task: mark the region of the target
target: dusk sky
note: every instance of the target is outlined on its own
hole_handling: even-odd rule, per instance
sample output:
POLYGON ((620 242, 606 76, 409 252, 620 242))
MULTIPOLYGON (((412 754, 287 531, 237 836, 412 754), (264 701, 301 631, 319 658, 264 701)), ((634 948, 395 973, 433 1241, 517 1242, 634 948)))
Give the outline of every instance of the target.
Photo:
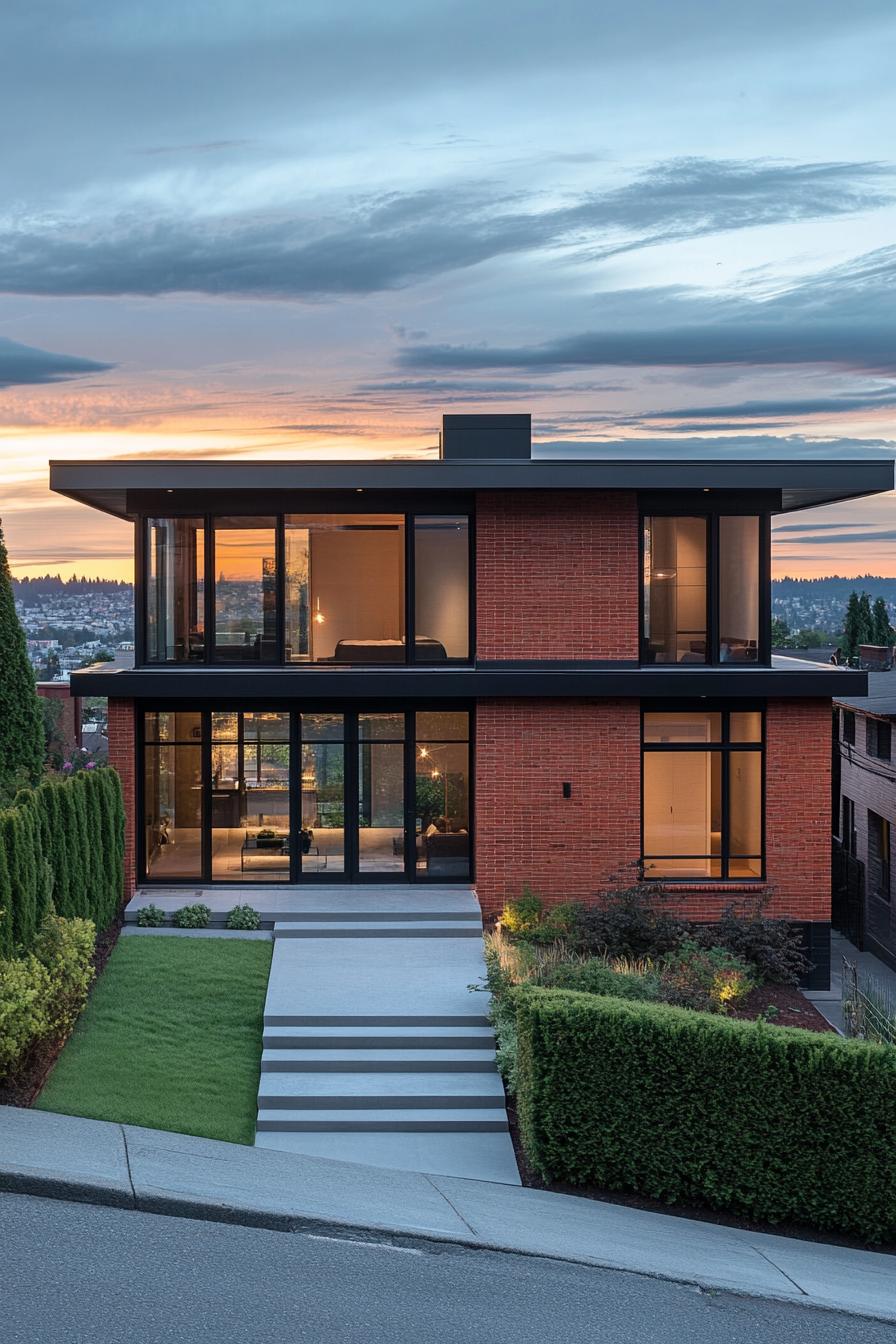
MULTIPOLYGON (((567 454, 594 440, 602 451, 696 455, 894 455, 896 444, 896 188, 893 0, 626 0, 517 0, 513 3, 333 0, 7 0, 0 18, 0 87, 4 108, 0 213, 0 510, 15 573, 131 575, 131 528, 47 493, 47 460, 124 456, 367 457, 433 453, 442 410, 531 410, 539 452, 567 454)), ((894 495, 783 518, 774 532, 777 574, 896 573, 894 495)))

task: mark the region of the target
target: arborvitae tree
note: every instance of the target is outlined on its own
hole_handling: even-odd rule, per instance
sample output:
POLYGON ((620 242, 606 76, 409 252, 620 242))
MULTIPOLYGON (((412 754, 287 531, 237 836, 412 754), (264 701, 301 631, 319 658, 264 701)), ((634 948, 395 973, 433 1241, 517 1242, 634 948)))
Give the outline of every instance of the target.
POLYGON ((861 599, 854 590, 850 596, 845 615, 841 647, 847 658, 858 657, 859 645, 871 642, 871 613, 867 594, 863 594, 861 599))
POLYGON ((5 959, 12 958, 14 951, 13 922, 13 897, 12 886, 5 853, 4 838, 4 826, 0 818, 0 958, 5 959))
POLYGON ((45 747, 43 720, 27 651, 25 634, 16 614, 7 552, 0 528, 0 791, 7 789, 20 774, 26 783, 37 784, 43 771, 45 747))
POLYGON ((888 647, 892 646, 895 633, 890 623, 887 604, 883 597, 878 597, 873 604, 871 615, 872 619, 872 635, 871 642, 876 645, 888 647))

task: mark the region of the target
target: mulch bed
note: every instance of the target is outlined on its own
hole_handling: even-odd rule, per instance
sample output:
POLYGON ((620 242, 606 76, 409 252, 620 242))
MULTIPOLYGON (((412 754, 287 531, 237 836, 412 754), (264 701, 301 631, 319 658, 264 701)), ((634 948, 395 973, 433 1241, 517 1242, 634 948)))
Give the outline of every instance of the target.
POLYGON ((727 1016, 744 1020, 754 1020, 764 1016, 773 1026, 798 1027, 818 1032, 836 1032, 835 1028, 825 1019, 815 1006, 796 987, 777 985, 765 985, 752 990, 727 1016), (775 1013, 768 1015, 769 1007, 776 1009, 775 1013))
MULTIPOLYGON (((0 1104, 28 1108, 34 1104, 68 1038, 62 1037, 55 1040, 43 1042, 29 1053, 16 1075, 0 1081, 0 1104)), ((98 935, 92 960, 95 974, 91 987, 92 991, 118 940, 124 920, 124 911, 122 907, 114 922, 98 935)))

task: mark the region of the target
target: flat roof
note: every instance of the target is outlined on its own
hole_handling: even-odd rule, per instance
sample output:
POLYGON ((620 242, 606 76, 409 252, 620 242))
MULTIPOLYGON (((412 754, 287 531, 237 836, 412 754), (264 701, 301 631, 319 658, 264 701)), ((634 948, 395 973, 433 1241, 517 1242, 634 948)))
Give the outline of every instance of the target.
POLYGON ((448 460, 435 458, 356 461, 217 459, 185 459, 57 461, 50 462, 50 489, 120 518, 133 518, 141 510, 141 497, 180 492, 238 492, 248 500, 285 491, 332 491, 433 492, 591 490, 762 492, 773 496, 774 512, 788 512, 894 489, 894 460, 887 458, 855 460, 760 459, 680 460, 631 457, 561 459, 557 458, 448 460))
POLYGON ((867 672, 868 682, 868 694, 863 696, 848 696, 834 695, 835 703, 844 707, 883 717, 896 716, 896 670, 889 671, 871 671, 867 672))

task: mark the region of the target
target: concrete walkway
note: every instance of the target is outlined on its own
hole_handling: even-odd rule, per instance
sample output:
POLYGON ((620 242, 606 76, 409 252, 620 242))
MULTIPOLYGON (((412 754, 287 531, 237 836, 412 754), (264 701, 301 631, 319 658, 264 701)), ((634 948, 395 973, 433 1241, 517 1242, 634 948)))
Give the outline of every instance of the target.
POLYGON ((751 1296, 831 1309, 896 1323, 896 1261, 889 1255, 760 1233, 510 1185, 360 1166, 37 1111, 0 1107, 0 1190, 292 1232, 312 1232, 405 1246, 446 1244, 519 1253, 620 1270, 751 1296))
POLYGON ((844 956, 861 971, 871 976, 896 998, 896 972, 870 952, 860 950, 840 933, 831 931, 831 986, 829 991, 804 991, 805 997, 811 1001, 819 1012, 840 1032, 844 1032, 844 1019, 842 1007, 842 960, 844 956))
POLYGON ((290 894, 290 909, 274 922, 274 952, 264 1013, 264 1043, 258 1099, 256 1146, 370 1165, 516 1184, 520 1183, 509 1133, 503 1086, 496 1067, 494 1037, 488 1022, 488 995, 469 991, 484 975, 481 914, 471 889, 458 887, 326 887, 290 894))

